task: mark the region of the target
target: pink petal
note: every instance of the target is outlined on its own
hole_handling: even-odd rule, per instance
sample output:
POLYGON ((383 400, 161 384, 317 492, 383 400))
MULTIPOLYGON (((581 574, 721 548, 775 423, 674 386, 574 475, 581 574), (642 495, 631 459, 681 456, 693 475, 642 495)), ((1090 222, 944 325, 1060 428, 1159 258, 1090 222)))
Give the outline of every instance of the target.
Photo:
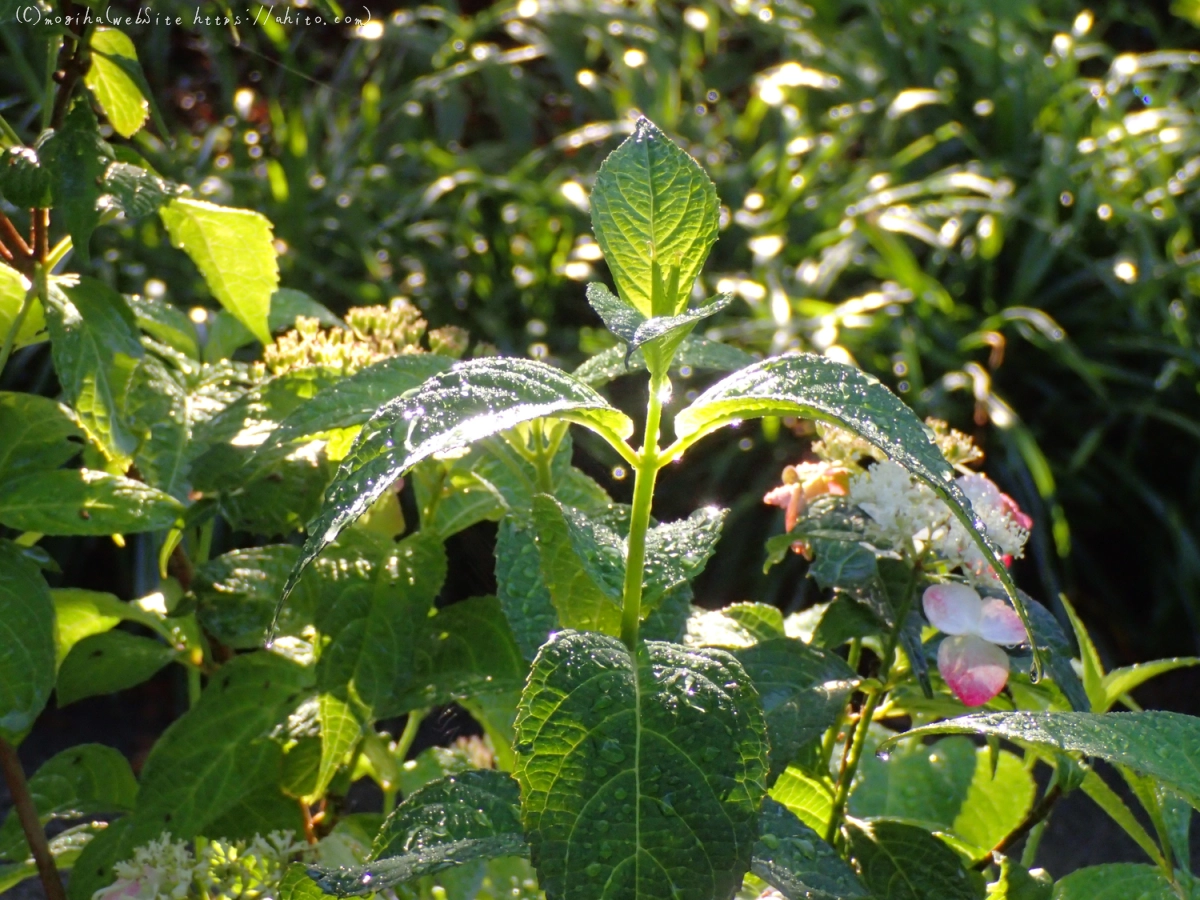
POLYGON ((926 589, 923 595, 923 605, 926 616, 934 627, 948 635, 978 634, 982 615, 982 602, 977 592, 968 586, 956 583, 934 584, 926 589))
POLYGON ((786 509, 792 500, 794 494, 799 487, 795 485, 784 484, 772 489, 764 496, 763 501, 765 504, 781 508, 786 509))
POLYGON ((1024 626, 1017 612, 1005 600, 994 598, 983 602, 981 623, 977 633, 986 640, 995 644, 1013 646, 1026 642, 1027 636, 1024 626))
POLYGON ((943 640, 938 653, 938 668, 941 676, 957 697, 967 706, 976 706, 986 703, 998 695, 1005 685, 1009 674, 1009 660, 1002 649, 974 635, 949 636, 943 640))

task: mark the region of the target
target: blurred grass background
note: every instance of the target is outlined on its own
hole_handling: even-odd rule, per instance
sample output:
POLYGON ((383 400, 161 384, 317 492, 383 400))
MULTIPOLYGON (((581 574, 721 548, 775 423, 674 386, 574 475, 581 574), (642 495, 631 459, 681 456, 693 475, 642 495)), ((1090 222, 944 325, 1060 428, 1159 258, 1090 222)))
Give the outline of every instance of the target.
MULTIPOLYGON (((458 324, 505 351, 574 366, 608 342, 584 299, 583 283, 608 278, 589 230, 586 195, 600 161, 644 113, 684 144, 710 171, 723 203, 722 230, 701 288, 735 291, 741 299, 714 324, 714 335, 764 355, 802 347, 856 363, 880 377, 918 410, 972 432, 988 452, 988 470, 1037 521, 1019 580, 1050 604, 1065 590, 1114 661, 1195 652, 1200 645, 1200 351, 1195 342, 1200 254, 1193 228, 1200 164, 1198 3, 1074 2, 701 0, 691 3, 558 0, 371 5, 372 22, 360 27, 195 23, 196 5, 165 0, 153 12, 183 16, 186 27, 129 26, 166 127, 139 133, 136 147, 164 175, 195 185, 201 198, 262 210, 276 225, 284 285, 306 291, 335 312, 401 295, 419 304, 433 325, 458 324)), ((802 601, 805 581, 795 563, 761 575, 763 539, 780 528, 759 498, 805 447, 803 433, 757 426, 703 449, 678 477, 665 478, 657 515, 669 519, 711 500, 734 508, 721 548, 697 592, 707 606, 751 598, 788 606, 802 601)), ((123 291, 163 298, 184 308, 212 304, 198 276, 153 220, 97 233, 93 270, 123 291)), ((0 108, 24 137, 36 128, 46 48, 19 27, 2 28, 0 108)), ((627 490, 597 447, 592 469, 620 497, 627 490)), ((23 387, 48 383, 49 361, 30 354, 23 387)), ((625 378, 612 392, 640 405, 639 383, 625 378)), ((676 386, 677 409, 702 382, 696 375, 676 386)), ((328 0, 309 12, 332 15, 328 0)))

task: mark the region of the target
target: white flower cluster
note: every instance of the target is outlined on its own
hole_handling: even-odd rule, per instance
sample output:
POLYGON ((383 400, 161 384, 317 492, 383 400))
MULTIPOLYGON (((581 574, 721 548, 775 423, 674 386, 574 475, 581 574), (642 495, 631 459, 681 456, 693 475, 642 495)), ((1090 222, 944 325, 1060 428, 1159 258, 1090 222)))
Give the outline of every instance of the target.
MULTIPOLYGON (((966 530, 953 516, 949 508, 932 490, 894 462, 882 461, 849 479, 848 502, 861 509, 869 517, 867 535, 875 543, 918 556, 927 551, 934 552, 952 568, 960 566, 970 578, 986 581, 994 580, 989 564, 966 530)), ((970 474, 957 478, 957 483, 971 501, 975 513, 983 523, 987 534, 1005 557, 1021 557, 1031 520, 984 475, 970 474)))
POLYGON ((115 865, 116 882, 94 893, 91 900, 188 900, 193 897, 208 900, 273 897, 283 877, 289 861, 309 848, 307 844, 295 841, 293 831, 274 831, 265 837, 256 834, 250 841, 201 841, 198 855, 188 841, 172 841, 169 833, 136 849, 133 858, 115 865))

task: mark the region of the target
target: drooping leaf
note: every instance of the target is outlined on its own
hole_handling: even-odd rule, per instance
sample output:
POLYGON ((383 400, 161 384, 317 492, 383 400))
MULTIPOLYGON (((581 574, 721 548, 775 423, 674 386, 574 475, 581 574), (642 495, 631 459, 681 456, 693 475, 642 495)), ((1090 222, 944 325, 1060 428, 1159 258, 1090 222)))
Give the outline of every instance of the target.
POLYGON ((646 316, 678 314, 684 305, 718 232, 718 202, 714 186, 699 164, 644 117, 636 123, 634 134, 609 155, 599 170, 590 199, 593 229, 622 299, 646 316), (679 268, 672 279, 668 274, 670 269, 679 268))
POLYGON ((55 674, 54 609, 49 590, 36 564, 23 555, 17 545, 0 539, 0 736, 14 745, 23 738, 46 703, 53 687, 55 674))
POLYGON ((820 737, 835 721, 859 682, 858 676, 840 657, 791 638, 781 637, 759 642, 753 646, 732 651, 750 678, 761 699, 768 726, 772 775, 777 776, 793 761, 802 746, 820 737))
POLYGON ((103 535, 148 531, 170 528, 183 513, 183 506, 171 496, 132 479, 87 469, 64 469, 32 473, 0 483, 0 523, 20 530, 59 535, 103 535))
POLYGON ((549 900, 596 897, 599 891, 609 898, 661 897, 700 900, 732 894, 749 866, 766 774, 766 725, 756 697, 737 660, 720 650, 689 650, 668 643, 640 643, 636 659, 620 641, 600 634, 566 631, 556 634, 539 652, 521 701, 516 730, 517 777, 522 789, 522 817, 541 885, 549 900))
POLYGON ((849 900, 868 897, 866 890, 848 864, 811 828, 802 822, 782 804, 769 798, 764 801, 759 823, 759 838, 754 849, 751 871, 778 890, 788 900, 849 900))
POLYGON ((324 890, 340 897, 376 892, 448 868, 477 860, 509 856, 525 856, 528 852, 520 820, 520 797, 516 783, 508 774, 491 770, 473 770, 450 776, 424 786, 406 798, 388 818, 375 841, 371 860, 361 867, 334 869, 313 867, 308 872, 324 890))
POLYGON ((977 900, 976 892, 959 857, 955 852, 924 829, 914 825, 886 820, 869 823, 852 820, 847 823, 848 847, 852 862, 862 882, 875 900, 929 900, 935 896, 939 900, 977 900))
POLYGON ((558 615, 542 575, 540 555, 532 528, 521 527, 511 516, 506 516, 499 525, 496 549, 496 568, 497 596, 518 645, 525 659, 532 660, 551 632, 560 628, 558 615))
POLYGON ((385 359, 323 388, 313 397, 289 413, 258 448, 256 454, 259 459, 268 459, 298 439, 328 431, 364 424, 380 406, 407 391, 418 387, 429 378, 449 368, 454 362, 448 358, 432 354, 410 354, 385 359))
POLYGON ((445 373, 432 377, 416 391, 384 405, 367 424, 327 492, 322 513, 310 525, 304 552, 289 584, 293 584, 300 571, 401 476, 423 459, 464 446, 533 419, 554 417, 602 429, 623 439, 632 432, 632 422, 591 389, 552 367, 530 360, 486 358, 459 363, 445 373))
POLYGON ((264 345, 271 341, 268 319, 272 296, 279 283, 278 261, 269 221, 259 213, 248 210, 223 207, 208 202, 184 198, 176 198, 158 211, 173 245, 185 251, 199 268, 215 298, 264 345))
MULTIPOLYGON (((44 825, 55 819, 67 820, 105 813, 119 813, 132 811, 139 787, 128 762, 118 750, 98 744, 80 744, 57 754, 41 765, 28 780, 29 791, 40 822, 44 825)), ((20 861, 25 859, 29 851, 16 811, 10 810, 0 830, 0 859, 20 861)))
MULTIPOLYGON (((704 370, 733 371, 754 363, 757 358, 741 350, 729 345, 690 335, 679 344, 672 362, 672 367, 676 369, 690 368, 704 370)), ((574 371, 574 377, 593 387, 598 387, 620 377, 646 368, 645 355, 638 349, 629 355, 623 344, 609 348, 587 360, 574 371)))
POLYGON ((54 366, 66 400, 76 412, 83 427, 108 458, 123 469, 127 468, 140 439, 127 420, 127 399, 137 365, 144 355, 135 318, 121 296, 100 281, 82 277, 74 287, 52 287, 49 293, 50 306, 46 309, 54 366))
POLYGON ((444 547, 437 539, 419 532, 398 543, 358 532, 318 559, 315 572, 322 597, 315 620, 318 631, 333 638, 323 651, 317 669, 321 688, 357 705, 365 718, 379 718, 407 711, 405 698, 415 676, 418 642, 430 610, 446 576, 447 565, 444 547))
POLYGON ((48 398, 26 393, 0 392, 0 481, 19 475, 47 469, 54 469, 80 453, 83 434, 64 406, 48 398))
POLYGON ((87 697, 120 691, 137 685, 148 679, 176 658, 177 651, 159 641, 118 630, 112 630, 82 638, 69 652, 60 667, 56 683, 57 704, 60 708, 87 697))
POLYGON ((1200 772, 1195 763, 1194 747, 1200 746, 1200 719, 1172 712, 1150 711, 1144 712, 1093 714, 1074 712, 1017 712, 970 715, 917 728, 898 736, 905 738, 936 734, 960 733, 990 735, 1040 748, 1078 752, 1128 767, 1153 778, 1185 798, 1195 806, 1200 806, 1200 772))
POLYGON ((1020 759, 1007 751, 999 750, 994 773, 989 748, 977 748, 968 740, 959 737, 927 745, 913 742, 893 749, 885 761, 868 752, 860 764, 860 775, 849 798, 849 811, 858 818, 881 817, 900 818, 922 824, 932 830, 943 831, 983 852, 989 850, 1020 823, 1034 802, 1036 791, 1032 776, 1020 759))
POLYGON ((87 97, 76 100, 58 130, 51 134, 39 148, 39 159, 49 173, 55 211, 59 213, 71 237, 74 249, 85 263, 89 261, 89 244, 91 235, 99 223, 98 201, 101 195, 103 174, 113 157, 112 148, 101 138, 98 124, 87 97))
MULTIPOLYGON (((1012 579, 973 513, 968 499, 955 482, 955 473, 917 416, 877 379, 853 367, 810 352, 775 357, 737 372, 711 387, 675 417, 674 427, 683 447, 733 421, 766 416, 801 416, 831 423, 863 437, 927 485, 947 504, 980 548, 1018 610, 1028 632, 1033 633, 1029 615, 1012 579)), ((1037 659, 1045 656, 1040 649, 1034 649, 1037 659)))
POLYGON ((117 28, 100 26, 92 32, 90 43, 91 63, 84 79, 115 132, 128 139, 141 128, 148 116, 148 104, 137 82, 128 71, 128 67, 138 67, 137 55, 132 39, 117 28))
POLYGON ((1054 900, 1150 900, 1178 900, 1179 895, 1157 867, 1130 863, 1111 863, 1077 869, 1056 883, 1054 891, 1054 900))

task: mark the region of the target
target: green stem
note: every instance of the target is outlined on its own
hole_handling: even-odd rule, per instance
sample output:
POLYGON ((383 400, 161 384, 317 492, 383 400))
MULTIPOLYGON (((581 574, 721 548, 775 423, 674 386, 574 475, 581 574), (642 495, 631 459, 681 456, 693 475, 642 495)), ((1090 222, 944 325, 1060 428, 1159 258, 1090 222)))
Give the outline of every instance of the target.
POLYGON ((200 668, 194 665, 188 665, 185 667, 187 674, 187 689, 189 708, 193 707, 199 702, 202 691, 201 676, 202 674, 200 668))
POLYGON ((553 482, 550 464, 551 453, 547 445, 544 433, 545 429, 545 420, 536 420, 533 424, 534 456, 534 463, 537 474, 537 487, 540 493, 553 494, 553 482))
MULTIPOLYGON (((407 718, 405 727, 395 745, 393 753, 398 766, 402 767, 419 731, 419 726, 428 713, 429 709, 421 709, 410 712, 407 718)), ((399 787, 393 787, 390 791, 386 791, 384 797, 384 815, 390 814, 395 806, 399 787)))
POLYGON ((832 842, 843 818, 850 789, 862 755, 874 714, 886 693, 883 689, 868 687, 867 698, 861 711, 858 723, 848 751, 844 756, 825 838, 828 842, 832 842))
POLYGON ((635 482, 629 534, 623 597, 621 638, 632 653, 636 652, 640 619, 646 535, 649 523, 656 476, 662 462, 659 455, 658 440, 662 406, 662 394, 668 380, 665 374, 651 376, 650 388, 643 444, 634 464, 635 482))
MULTIPOLYGON (((844 706, 839 712, 833 724, 827 733, 822 746, 822 764, 824 769, 828 769, 837 740, 845 721, 846 708, 844 706)), ((861 657, 862 641, 860 637, 855 637, 851 642, 847 662, 850 668, 857 672, 861 657)))
POLYGON ((0 373, 2 373, 14 348, 16 339, 31 309, 33 301, 42 291, 45 281, 45 269, 40 266, 16 316, 10 326, 0 349, 0 373))

